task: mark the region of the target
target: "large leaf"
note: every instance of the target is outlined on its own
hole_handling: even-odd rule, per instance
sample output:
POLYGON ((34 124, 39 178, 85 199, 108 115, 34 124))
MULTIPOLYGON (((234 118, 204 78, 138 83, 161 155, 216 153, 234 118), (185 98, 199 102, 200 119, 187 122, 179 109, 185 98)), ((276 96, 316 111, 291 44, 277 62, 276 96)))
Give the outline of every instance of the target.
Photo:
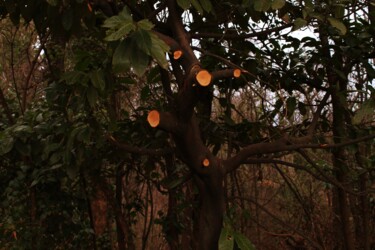
POLYGON ((112 29, 116 29, 120 27, 125 23, 128 23, 133 21, 131 16, 129 12, 128 12, 126 8, 124 8, 117 16, 113 16, 105 20, 104 24, 102 26, 106 28, 112 29))
POLYGON ((14 139, 10 136, 1 135, 0 133, 0 155, 3 155, 11 151, 13 147, 14 143, 14 139))
POLYGON ((145 30, 151 30, 154 26, 155 25, 148 20, 146 19, 142 19, 144 20, 139 20, 141 21, 137 22, 137 26, 142 29, 145 30))
POLYGON ((345 35, 347 31, 347 29, 344 23, 343 23, 339 20, 335 18, 331 17, 328 17, 327 20, 329 21, 330 25, 334 27, 339 30, 342 35, 345 35))
POLYGON ((135 45, 134 46, 134 41, 133 44, 131 54, 131 59, 130 57, 131 62, 131 66, 134 71, 138 76, 142 76, 144 73, 148 65, 149 61, 149 56, 135 45))
POLYGON ((128 40, 124 40, 126 41, 121 41, 114 52, 112 63, 115 71, 118 72, 125 72, 129 70, 130 66, 130 58, 131 48, 131 42, 128 40))
POLYGON ((191 4, 190 1, 191 0, 177 0, 177 4, 182 8, 185 10, 189 8, 191 4))
POLYGON ((102 26, 109 29, 106 34, 108 35, 105 38, 106 41, 116 41, 123 38, 129 34, 129 32, 135 29, 135 25, 130 14, 127 11, 125 7, 124 9, 119 15, 111 17, 105 20, 104 24, 102 26))
POLYGON ((297 30, 307 25, 307 21, 301 18, 297 18, 294 22, 293 30, 297 30))
POLYGON ((235 232, 233 232, 234 238, 234 239, 239 249, 244 250, 255 250, 255 248, 254 246, 248 238, 242 234, 235 232))
POLYGON ((168 62, 166 58, 166 53, 169 51, 169 47, 164 41, 159 38, 155 34, 151 33, 150 35, 152 42, 151 52, 151 56, 156 60, 159 65, 165 69, 167 69, 168 65, 168 62))
POLYGON ((271 5, 272 9, 274 10, 281 9, 283 6, 284 8, 284 6, 286 2, 285 0, 274 0, 271 5))
POLYGON ((89 76, 90 76, 90 79, 94 87, 102 91, 105 89, 105 84, 103 72, 102 70, 94 70, 96 71, 92 71, 89 76))
POLYGON ((212 5, 210 0, 200 0, 201 5, 204 10, 208 13, 210 13, 212 9, 212 5))
POLYGON ((152 43, 150 35, 150 33, 145 30, 141 29, 139 29, 132 34, 131 39, 132 39, 134 44, 137 44, 138 48, 147 54, 150 55, 150 54, 152 43))
POLYGON ((365 122, 370 122, 374 120, 375 110, 375 99, 369 99, 363 103, 361 107, 355 114, 353 118, 353 124, 359 124, 365 122))
POLYGON ((198 0, 191 0, 191 3, 196 10, 201 14, 203 14, 203 9, 201 5, 198 0))
POLYGON ((115 41, 119 40, 129 34, 129 32, 133 30, 134 28, 134 24, 131 22, 127 22, 129 23, 125 23, 118 29, 113 29, 107 32, 107 36, 105 38, 106 41, 115 41))
POLYGON ((86 96, 90 106, 93 107, 95 106, 98 99, 98 93, 96 89, 92 87, 89 87, 87 90, 86 96))
POLYGON ((255 0, 254 3, 254 10, 258 11, 259 12, 263 12, 268 11, 271 6, 271 0, 255 0))
POLYGON ((223 227, 221 233, 219 240, 219 250, 233 250, 234 244, 234 239, 232 230, 226 227, 223 227))

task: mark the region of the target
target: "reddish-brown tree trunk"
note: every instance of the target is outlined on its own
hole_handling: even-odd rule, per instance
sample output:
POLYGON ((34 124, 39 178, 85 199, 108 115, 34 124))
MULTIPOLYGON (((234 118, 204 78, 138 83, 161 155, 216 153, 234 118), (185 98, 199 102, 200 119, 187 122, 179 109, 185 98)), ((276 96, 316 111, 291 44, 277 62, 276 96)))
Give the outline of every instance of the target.
MULTIPOLYGON (((355 250, 355 241, 353 233, 353 226, 352 226, 350 209, 348 197, 346 191, 339 187, 334 189, 334 193, 336 198, 334 201, 334 212, 336 216, 334 220, 334 225, 337 232, 337 239, 342 239, 337 242, 343 242, 343 249, 350 250, 355 250)), ((333 115, 333 134, 335 143, 341 143, 348 137, 345 118, 346 112, 345 105, 343 98, 343 94, 345 97, 346 83, 342 83, 337 80, 337 77, 330 76, 331 89, 332 93, 331 92, 333 115)), ((348 176, 349 168, 347 164, 347 160, 345 148, 341 147, 340 148, 334 149, 332 155, 333 167, 337 180, 345 187, 349 189, 349 178, 348 176)))
MULTIPOLYGON (((176 191, 177 190, 173 189, 168 191, 168 207, 166 219, 167 219, 167 228, 165 228, 166 239, 168 243, 169 247, 170 250, 177 250, 179 246, 179 230, 177 224, 178 223, 179 223, 177 216, 177 202, 176 191)), ((172 176, 174 170, 173 157, 172 155, 169 155, 165 157, 166 164, 166 168, 168 176, 172 176)))

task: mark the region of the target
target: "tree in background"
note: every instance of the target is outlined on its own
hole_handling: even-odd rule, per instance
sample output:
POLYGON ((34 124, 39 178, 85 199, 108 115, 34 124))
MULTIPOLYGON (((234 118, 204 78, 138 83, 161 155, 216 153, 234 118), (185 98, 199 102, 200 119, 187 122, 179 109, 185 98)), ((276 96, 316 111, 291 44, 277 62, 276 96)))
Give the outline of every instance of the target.
POLYGON ((97 0, 93 1, 4 1, 0 1, 0 13, 2 17, 2 51, 3 55, 0 98, 2 113, 0 144, 3 207, 1 224, 4 237, 0 241, 6 247, 28 247, 35 249, 52 244, 55 249, 82 247, 93 249, 111 248, 128 249, 153 247, 152 232, 159 224, 170 249, 250 249, 254 247, 245 235, 259 248, 280 247, 331 249, 371 249, 374 243, 370 235, 374 233, 373 195, 374 87, 374 21, 373 6, 370 2, 330 1, 291 2, 280 0, 230 1, 189 0, 143 1, 138 2, 97 0), (277 245, 263 244, 269 238, 259 235, 264 228, 266 233, 283 240, 277 245), (267 190, 278 190, 268 209, 261 198, 267 196, 267 190), (272 217, 282 228, 267 223, 261 213, 272 217), (255 235, 252 226, 245 218, 250 218, 257 224, 255 235), (297 30, 303 30, 301 38, 296 38, 297 30), (157 203, 158 199, 164 200, 168 206, 157 203), (275 228, 278 233, 270 233, 268 228, 275 228), (319 209, 324 209, 324 215, 319 216, 319 209))

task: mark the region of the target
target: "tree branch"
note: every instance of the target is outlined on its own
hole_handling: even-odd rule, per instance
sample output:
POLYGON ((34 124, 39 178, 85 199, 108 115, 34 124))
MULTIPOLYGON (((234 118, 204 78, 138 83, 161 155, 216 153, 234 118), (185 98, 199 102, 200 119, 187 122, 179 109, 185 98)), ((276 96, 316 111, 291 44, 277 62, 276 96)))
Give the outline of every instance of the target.
POLYGON ((173 154, 174 150, 175 149, 170 148, 158 149, 152 149, 142 148, 123 143, 122 143, 118 141, 111 135, 107 135, 106 138, 110 143, 118 148, 127 152, 130 153, 142 155, 158 156, 162 156, 170 154, 173 154))
POLYGON ((227 173, 232 171, 239 167, 242 164, 246 163, 248 158, 255 155, 283 152, 284 151, 292 151, 305 148, 325 149, 329 149, 342 147, 354 144, 375 138, 375 134, 370 135, 347 141, 342 143, 332 144, 317 144, 307 143, 303 140, 304 138, 308 139, 308 137, 294 138, 294 142, 297 139, 300 144, 292 144, 293 139, 285 137, 273 142, 265 142, 253 144, 248 146, 244 148, 235 156, 223 161, 224 166, 227 173))
POLYGON ((255 37, 268 35, 274 32, 277 32, 290 27, 294 24, 292 23, 288 23, 290 24, 285 24, 282 26, 277 27, 269 29, 263 31, 255 32, 247 34, 232 34, 206 33, 196 33, 191 35, 192 38, 197 38, 195 39, 204 38, 217 38, 234 40, 239 39, 243 39, 255 37))

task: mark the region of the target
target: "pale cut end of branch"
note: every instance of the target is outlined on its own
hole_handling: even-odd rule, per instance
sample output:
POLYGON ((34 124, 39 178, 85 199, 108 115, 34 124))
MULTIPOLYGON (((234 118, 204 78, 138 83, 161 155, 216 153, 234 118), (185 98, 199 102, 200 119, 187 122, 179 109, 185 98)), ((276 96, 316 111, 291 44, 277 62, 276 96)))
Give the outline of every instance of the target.
POLYGON ((208 86, 211 82, 212 78, 212 75, 206 70, 201 70, 197 73, 196 78, 197 82, 202 86, 204 87, 208 86))
POLYGON ((150 126, 154 128, 158 126, 160 122, 160 114, 157 110, 153 110, 151 111, 150 111, 147 117, 147 120, 150 125, 150 126))
POLYGON ((183 52, 181 50, 177 50, 173 52, 173 57, 176 61, 177 60, 182 56, 183 52))
POLYGON ((210 163, 208 159, 206 158, 205 158, 202 163, 203 166, 205 167, 209 167, 210 163))
POLYGON ((241 70, 240 69, 236 69, 233 71, 233 75, 235 78, 239 78, 241 75, 241 70))

